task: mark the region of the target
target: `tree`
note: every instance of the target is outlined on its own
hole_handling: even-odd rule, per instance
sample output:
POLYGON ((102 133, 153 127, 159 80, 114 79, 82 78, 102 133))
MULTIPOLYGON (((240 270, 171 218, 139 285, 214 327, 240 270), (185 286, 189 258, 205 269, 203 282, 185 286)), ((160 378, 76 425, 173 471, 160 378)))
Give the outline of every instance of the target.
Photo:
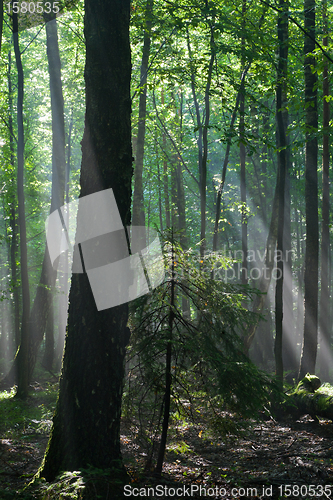
POLYGON ((28 268, 27 240, 26 231, 25 208, 24 185, 24 136, 23 113, 24 83, 24 79, 22 63, 19 45, 18 28, 18 16, 14 12, 13 17, 13 27, 14 47, 18 76, 17 120, 18 128, 17 159, 17 179, 18 201, 19 224, 20 242, 21 272, 22 290, 22 318, 21 327, 20 346, 21 356, 18 365, 18 383, 17 396, 23 398, 27 396, 28 392, 28 364, 29 360, 28 356, 29 342, 29 331, 30 299, 28 268))
POLYGON ((284 226, 285 204, 285 184, 287 169, 287 157, 286 120, 285 116, 286 100, 287 65, 288 59, 288 2, 281 0, 280 5, 281 10, 278 16, 278 31, 279 53, 277 82, 276 97, 277 133, 278 158, 279 178, 279 185, 278 189, 279 197, 277 245, 277 250, 279 254, 278 266, 279 274, 277 278, 275 303, 276 323, 275 354, 276 368, 276 373, 280 386, 283 386, 282 334, 283 330, 283 294, 284 272, 284 226))
MULTIPOLYGON (((46 22, 48 66, 49 70, 52 118, 52 191, 50 213, 59 208, 64 204, 65 184, 65 139, 64 104, 61 76, 61 66, 56 19, 46 22)), ((31 322, 33 326, 31 334, 29 368, 29 373, 31 378, 35 366, 38 350, 45 332, 46 343, 43 364, 46 368, 52 369, 54 352, 53 313, 53 299, 54 287, 57 274, 51 267, 47 247, 45 251, 40 280, 31 314, 31 322)))
MULTIPOLYGON (((329 250, 330 246, 329 233, 329 132, 329 122, 330 118, 329 99, 328 59, 324 56, 323 85, 323 142, 322 165, 322 219, 321 242, 321 280, 320 311, 321 355, 321 375, 323 380, 328 380, 329 370, 330 335, 329 281, 329 250)), ((323 0, 323 11, 324 33, 323 46, 328 47, 328 31, 327 8, 327 1, 323 0)))
POLYGON ((306 212, 306 245, 304 282, 305 288, 305 303, 304 326, 302 352, 299 371, 299 380, 303 378, 307 372, 313 374, 315 369, 317 349, 318 321, 318 253, 319 249, 318 238, 318 190, 317 167, 318 142, 316 135, 318 128, 317 89, 317 73, 313 70, 316 66, 316 60, 313 52, 315 48, 315 20, 316 4, 315 0, 304 0, 304 28, 306 32, 304 40, 304 67, 305 89, 305 132, 306 136, 305 155, 305 190, 306 212))
MULTIPOLYGON (((240 146, 240 183, 241 203, 242 205, 241 212, 242 251, 242 284, 246 285, 248 281, 247 272, 247 248, 248 244, 247 225, 246 202, 246 160, 245 137, 245 80, 242 78, 240 92, 240 117, 239 124, 240 146)), ((242 32, 241 46, 242 56, 241 55, 242 71, 245 71, 245 36, 242 32)), ((242 30, 245 31, 246 17, 246 0, 243 0, 242 7, 242 30)))
MULTIPOLYGON (((40 474, 49 481, 54 479, 61 471, 92 467, 111 470, 114 466, 118 471, 114 478, 120 479, 125 477, 120 454, 120 420, 125 348, 130 335, 127 327, 128 305, 124 305, 98 312, 86 274, 74 274, 72 278, 67 334, 59 394, 49 443, 40 474)), ((81 184, 81 197, 112 187, 124 227, 130 220, 132 165, 130 120, 131 104, 129 89, 131 70, 129 31, 130 0, 85 0, 85 11, 86 65, 85 69, 86 99, 85 129, 82 144, 81 184)))
POLYGON ((145 139, 146 117, 147 84, 149 55, 150 54, 151 36, 150 31, 151 31, 153 4, 153 0, 147 0, 145 13, 146 17, 144 36, 144 40, 142 56, 140 83, 139 116, 136 150, 136 157, 134 179, 133 208, 133 225, 140 226, 138 225, 144 226, 145 222, 144 203, 143 192, 142 175, 144 159, 144 145, 145 139))
MULTIPOLYGON (((46 23, 48 64, 49 69, 52 116, 52 183, 51 212, 62 206, 64 202, 65 178, 65 138, 64 115, 64 104, 62 92, 61 71, 61 66, 58 43, 56 19, 46 23)), ((40 345, 43 339, 46 328, 48 315, 53 303, 52 291, 54 287, 57 274, 52 268, 48 250, 46 247, 45 249, 40 278, 31 312, 29 307, 29 327, 30 331, 29 338, 27 369, 28 382, 30 381, 34 370, 40 345)), ((6 378, 10 384, 14 382, 16 377, 16 370, 21 363, 21 357, 26 355, 22 352, 23 346, 21 345, 18 351, 12 368, 6 378)))

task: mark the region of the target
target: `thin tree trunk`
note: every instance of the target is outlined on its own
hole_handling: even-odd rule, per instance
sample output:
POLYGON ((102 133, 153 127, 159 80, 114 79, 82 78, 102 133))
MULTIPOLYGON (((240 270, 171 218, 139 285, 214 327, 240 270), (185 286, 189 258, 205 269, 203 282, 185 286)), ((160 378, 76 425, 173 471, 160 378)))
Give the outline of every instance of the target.
POLYGON ((165 375, 166 379, 164 397, 164 407, 162 429, 161 439, 155 471, 155 475, 160 478, 164 459, 167 439, 170 411, 171 391, 172 379, 171 368, 172 352, 173 330, 175 299, 175 268, 174 264, 175 260, 174 255, 174 249, 172 246, 171 273, 171 284, 170 282, 171 291, 169 312, 168 325, 168 339, 166 353, 166 358, 165 375))
MULTIPOLYGON (((294 307, 293 284, 292 267, 293 263, 292 258, 291 214, 291 206, 290 177, 289 172, 291 171, 290 152, 289 147, 286 152, 287 167, 285 187, 285 200, 284 223, 284 254, 285 258, 284 263, 283 303, 283 344, 282 348, 284 371, 291 371, 296 374, 299 364, 299 358, 297 354, 297 344, 295 335, 294 320, 294 307)), ((288 147, 289 145, 288 136, 287 138, 288 147)))
POLYGON ((28 268, 27 242, 26 231, 25 208, 24 185, 24 136, 23 115, 24 81, 23 70, 19 46, 18 31, 18 19, 17 14, 13 14, 13 27, 14 47, 18 78, 17 118, 18 135, 17 150, 17 183, 18 203, 20 242, 21 273, 22 293, 22 316, 20 346, 20 356, 17 368, 18 372, 18 380, 17 397, 24 398, 28 395, 29 376, 28 372, 29 368, 29 328, 30 298, 28 268))
MULTIPOLYGON (((12 230, 12 236, 10 248, 10 253, 11 271, 13 286, 13 307, 14 329, 14 344, 17 350, 20 344, 20 299, 17 266, 16 261, 18 249, 18 231, 16 211, 16 195, 13 193, 12 205, 10 211, 10 223, 12 230)), ((13 105, 12 90, 11 69, 12 65, 11 58, 11 50, 8 53, 8 124, 9 128, 10 162, 14 170, 15 166, 15 151, 13 125, 13 105)))
MULTIPOLYGON (((203 255, 205 247, 205 223, 206 219, 205 215, 206 199, 206 180, 203 174, 203 157, 204 153, 203 136, 203 124, 201 120, 200 109, 196 91, 195 72, 193 64, 193 57, 188 28, 186 32, 187 36, 187 45, 190 62, 190 72, 192 96, 195 109, 196 121, 196 127, 198 131, 197 145, 198 147, 198 161, 199 181, 200 203, 200 237, 201 241, 200 250, 200 261, 203 262, 203 255), (205 185, 203 190, 203 184, 205 185)), ((205 105, 206 103, 206 96, 205 98, 205 105)), ((208 97, 208 103, 209 101, 209 95, 208 97)), ((206 85, 208 84, 208 79, 206 85)))
MULTIPOLYGON (((242 264, 241 281, 244 286, 248 283, 247 255, 248 246, 247 241, 247 225, 246 202, 246 160, 245 137, 245 79, 242 79, 240 94, 240 116, 239 123, 240 145, 240 182, 241 204, 241 222, 242 244, 242 264)), ((245 37, 244 33, 245 29, 246 4, 246 0, 243 0, 242 7, 242 37, 241 41, 242 61, 242 71, 244 71, 245 61, 245 37)))
POLYGON ((215 54, 214 31, 214 21, 213 19, 210 29, 211 33, 210 42, 210 50, 211 52, 206 85, 205 92, 205 118, 202 137, 203 143, 202 166, 200 180, 200 203, 201 209, 200 238, 201 242, 200 249, 200 261, 202 263, 205 255, 206 245, 206 198, 207 176, 208 145, 208 132, 210 117, 210 91, 215 54))
MULTIPOLYGON (((64 203, 65 181, 65 137, 64 114, 64 104, 62 91, 61 72, 61 64, 59 52, 57 29, 56 19, 46 23, 48 65, 49 69, 50 83, 52 118, 52 185, 51 212, 61 207, 64 203)), ((53 302, 53 292, 56 279, 57 273, 52 267, 48 251, 46 247, 43 262, 41 275, 30 317, 31 331, 31 341, 29 347, 29 376, 31 379, 36 362, 38 351, 46 329, 48 315, 53 302)))
MULTIPOLYGON (((218 229, 220 217, 221 207, 221 202, 223 190, 225 182, 226 173, 228 164, 231 145, 231 141, 230 137, 233 130, 234 123, 236 119, 241 96, 245 82, 246 76, 250 68, 252 63, 252 58, 243 71, 241 76, 240 89, 237 94, 236 102, 231 119, 228 134, 227 146, 222 170, 222 176, 219 188, 217 195, 216 203, 215 222, 214 226, 213 245, 213 252, 217 250, 218 242, 218 229)), ((266 13, 263 13, 260 19, 259 23, 259 27, 261 27, 263 21, 266 13)))
MULTIPOLYGON (((297 299, 297 309, 295 327, 295 340, 296 344, 300 344, 302 340, 302 331, 304 316, 303 286, 304 280, 303 276, 304 274, 304 265, 302 264, 299 268, 297 274, 297 282, 298 286, 297 299)), ((303 252, 301 248, 301 239, 303 239, 303 229, 302 218, 299 220, 298 211, 295 206, 295 218, 297 237, 296 241, 297 257, 297 261, 301 263, 301 256, 303 252)))
POLYGON ((3 4, 4 4, 3 0, 0 0, 0 55, 1 53, 2 40, 3 26, 3 4))
POLYGON ((276 333, 274 350, 276 370, 276 376, 281 389, 283 386, 283 364, 282 355, 283 311, 283 292, 284 270, 284 240, 285 188, 285 183, 287 167, 287 158, 286 151, 287 145, 284 110, 286 105, 287 59, 288 61, 288 3, 284 0, 280 0, 279 6, 280 10, 278 16, 278 33, 279 53, 276 98, 276 113, 278 129, 277 134, 278 144, 279 194, 278 224, 277 245, 277 273, 275 303, 276 333))
POLYGON ((139 115, 138 130, 136 148, 136 159, 134 173, 133 213, 133 226, 145 226, 144 200, 142 176, 143 174, 144 150, 145 137, 146 119, 147 82, 148 67, 151 41, 150 33, 151 31, 153 4, 153 0, 147 0, 145 12, 145 29, 141 68, 140 87, 141 87, 139 103, 139 115))
POLYGON ((54 356, 54 313, 53 309, 54 305, 52 302, 48 315, 47 322, 45 333, 45 349, 43 358, 42 362, 42 366, 48 371, 52 371, 54 356))
MULTIPOLYGON (((329 121, 330 117, 329 100, 329 87, 328 64, 327 58, 324 56, 323 83, 323 145, 322 168, 322 192, 323 190, 322 205, 321 256, 321 284, 320 307, 320 325, 321 341, 320 358, 321 364, 320 371, 322 380, 327 381, 329 376, 330 356, 331 349, 329 324, 330 326, 329 289, 329 235, 329 139, 329 121)), ((324 31, 323 46, 328 47, 328 37, 327 0, 323 0, 323 19, 324 31)))
POLYGON ((316 134, 318 127, 317 92, 317 73, 312 69, 316 67, 316 59, 312 54, 315 48, 315 16, 316 4, 315 0, 304 0, 304 27, 309 36, 305 35, 304 46, 305 105, 306 144, 305 149, 305 190, 306 212, 306 243, 304 283, 305 287, 305 308, 302 352, 299 371, 299 381, 308 373, 314 374, 317 354, 318 318, 318 221, 318 193, 317 162, 318 146, 316 134))
MULTIPOLYGON (((276 248, 278 225, 279 195, 278 197, 279 175, 278 171, 274 197, 270 225, 266 243, 264 268, 257 288, 261 293, 254 298, 252 311, 258 314, 262 312, 265 302, 265 298, 269 288, 272 276, 275 260, 274 260, 276 248)), ((244 351, 247 355, 254 338, 259 319, 258 320, 250 324, 247 331, 248 332, 244 340, 244 351)))
POLYGON ((162 192, 161 185, 162 183, 160 169, 160 162, 158 152, 158 145, 156 135, 155 137, 155 152, 157 164, 158 185, 158 197, 159 213, 160 231, 163 232, 163 221, 162 202, 162 192))
MULTIPOLYGON (((168 175, 168 167, 167 160, 165 155, 164 153, 163 160, 163 185, 165 205, 166 224, 166 228, 170 228, 171 226, 171 222, 170 205, 169 198, 168 175)), ((162 136, 163 144, 163 148, 165 152, 166 150, 166 135, 164 129, 163 130, 162 136)), ((163 108, 164 106, 164 91, 162 87, 161 96, 161 101, 163 108)))
POLYGON ((227 146, 224 160, 222 170, 222 176, 219 188, 217 193, 216 206, 215 219, 213 241, 213 252, 217 251, 218 241, 218 227, 220 218, 221 206, 221 202, 226 175, 227 168, 229 160, 230 151, 231 145, 231 135, 237 115, 237 113, 241 97, 241 92, 243 83, 245 80, 246 75, 251 65, 251 61, 242 73, 240 89, 237 95, 236 101, 231 120, 229 127, 227 146))

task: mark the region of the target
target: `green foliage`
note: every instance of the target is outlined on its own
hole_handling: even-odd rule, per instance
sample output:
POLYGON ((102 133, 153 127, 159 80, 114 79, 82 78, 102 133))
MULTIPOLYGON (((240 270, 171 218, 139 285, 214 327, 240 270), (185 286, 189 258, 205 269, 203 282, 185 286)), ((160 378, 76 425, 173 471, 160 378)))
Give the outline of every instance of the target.
MULTIPOLYGON (((164 246, 164 254, 168 277, 164 284, 152 292, 149 296, 139 300, 131 315, 132 340, 128 350, 129 368, 124 397, 124 415, 135 421, 137 436, 152 450, 157 441, 163 406, 165 381, 165 359, 168 342, 172 342, 172 396, 171 415, 178 419, 184 418, 197 422, 205 415, 205 421, 211 428, 227 434, 236 431, 225 417, 225 410, 245 417, 256 416, 258 410, 269 404, 271 393, 275 386, 268 376, 258 370, 242 352, 242 333, 254 318, 244 305, 256 292, 248 287, 234 285, 211 279, 210 274, 198 268, 198 261, 174 243, 167 241, 164 246), (173 279, 177 297, 173 307, 170 302, 170 292, 173 279), (173 315, 172 339, 170 335, 170 309, 173 315), (173 260, 175 272, 170 271, 173 260)), ((207 259, 205 268, 213 263, 207 259)))
POLYGON ((79 500, 83 498, 82 495, 85 485, 80 471, 75 471, 71 472, 64 472, 57 480, 50 484, 46 483, 46 481, 42 479, 36 480, 33 484, 33 489, 38 491, 38 495, 41 500, 64 499, 79 500))
POLYGON ((310 375, 312 374, 307 373, 303 379, 299 382, 294 392, 294 394, 299 394, 303 392, 315 392, 321 386, 321 382, 319 378, 315 375, 310 375))
POLYGON ((19 438, 29 440, 30 436, 37 434, 43 434, 47 435, 50 431, 53 412, 57 395, 57 386, 54 384, 45 383, 45 387, 36 386, 36 390, 32 393, 26 401, 15 398, 16 387, 13 387, 11 391, 4 391, 0 393, 0 431, 2 438, 15 439, 19 438))
POLYGON ((122 475, 118 473, 117 469, 99 469, 92 467, 88 469, 84 469, 76 471, 67 471, 63 473, 51 483, 47 483, 44 478, 37 478, 27 487, 27 491, 32 492, 40 500, 103 500, 108 497, 108 493, 112 492, 112 498, 122 498, 123 487, 124 483, 121 479, 122 475))

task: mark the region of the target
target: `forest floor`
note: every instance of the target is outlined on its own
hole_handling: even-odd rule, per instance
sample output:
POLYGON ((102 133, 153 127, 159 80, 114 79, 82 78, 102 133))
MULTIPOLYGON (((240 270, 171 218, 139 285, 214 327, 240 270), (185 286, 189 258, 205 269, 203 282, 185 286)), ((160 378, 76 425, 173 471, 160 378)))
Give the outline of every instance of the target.
MULTIPOLYGON (((131 481, 124 498, 147 496, 151 498, 206 498, 229 500, 240 499, 269 499, 290 498, 294 499, 333 498, 333 425, 331 421, 315 421, 307 415, 296 421, 289 419, 277 422, 272 419, 266 421, 250 422, 248 428, 238 437, 223 437, 209 436, 203 419, 201 426, 183 423, 170 427, 168 445, 164 463, 162 479, 157 479, 145 469, 148 455, 133 436, 133 427, 124 421, 121 432, 122 453, 131 481)), ((57 384, 44 381, 33 385, 31 396, 24 402, 18 401, 5 391, 0 394, 0 500, 42 498, 33 493, 26 493, 21 490, 31 479, 40 466, 47 443, 56 396, 57 384)), ((73 487, 43 497, 50 499, 77 498, 72 480, 73 487)))

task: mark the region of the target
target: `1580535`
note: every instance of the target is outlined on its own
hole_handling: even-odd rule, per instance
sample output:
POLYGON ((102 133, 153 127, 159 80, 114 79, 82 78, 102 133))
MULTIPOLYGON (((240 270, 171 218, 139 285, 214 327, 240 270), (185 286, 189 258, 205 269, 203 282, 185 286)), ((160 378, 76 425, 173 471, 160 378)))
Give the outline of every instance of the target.
POLYGON ((48 14, 52 13, 57 14, 60 10, 59 5, 59 1, 51 2, 45 2, 40 1, 34 2, 28 2, 22 1, 24 2, 13 1, 15 2, 10 2, 6 4, 8 15, 13 13, 18 14, 35 14, 33 13, 42 14, 48 14))
POLYGON ((280 496, 289 497, 299 497, 299 496, 307 498, 314 497, 318 497, 330 499, 331 497, 331 492, 333 485, 304 485, 306 484, 300 485, 290 485, 282 485, 278 486, 280 496))

